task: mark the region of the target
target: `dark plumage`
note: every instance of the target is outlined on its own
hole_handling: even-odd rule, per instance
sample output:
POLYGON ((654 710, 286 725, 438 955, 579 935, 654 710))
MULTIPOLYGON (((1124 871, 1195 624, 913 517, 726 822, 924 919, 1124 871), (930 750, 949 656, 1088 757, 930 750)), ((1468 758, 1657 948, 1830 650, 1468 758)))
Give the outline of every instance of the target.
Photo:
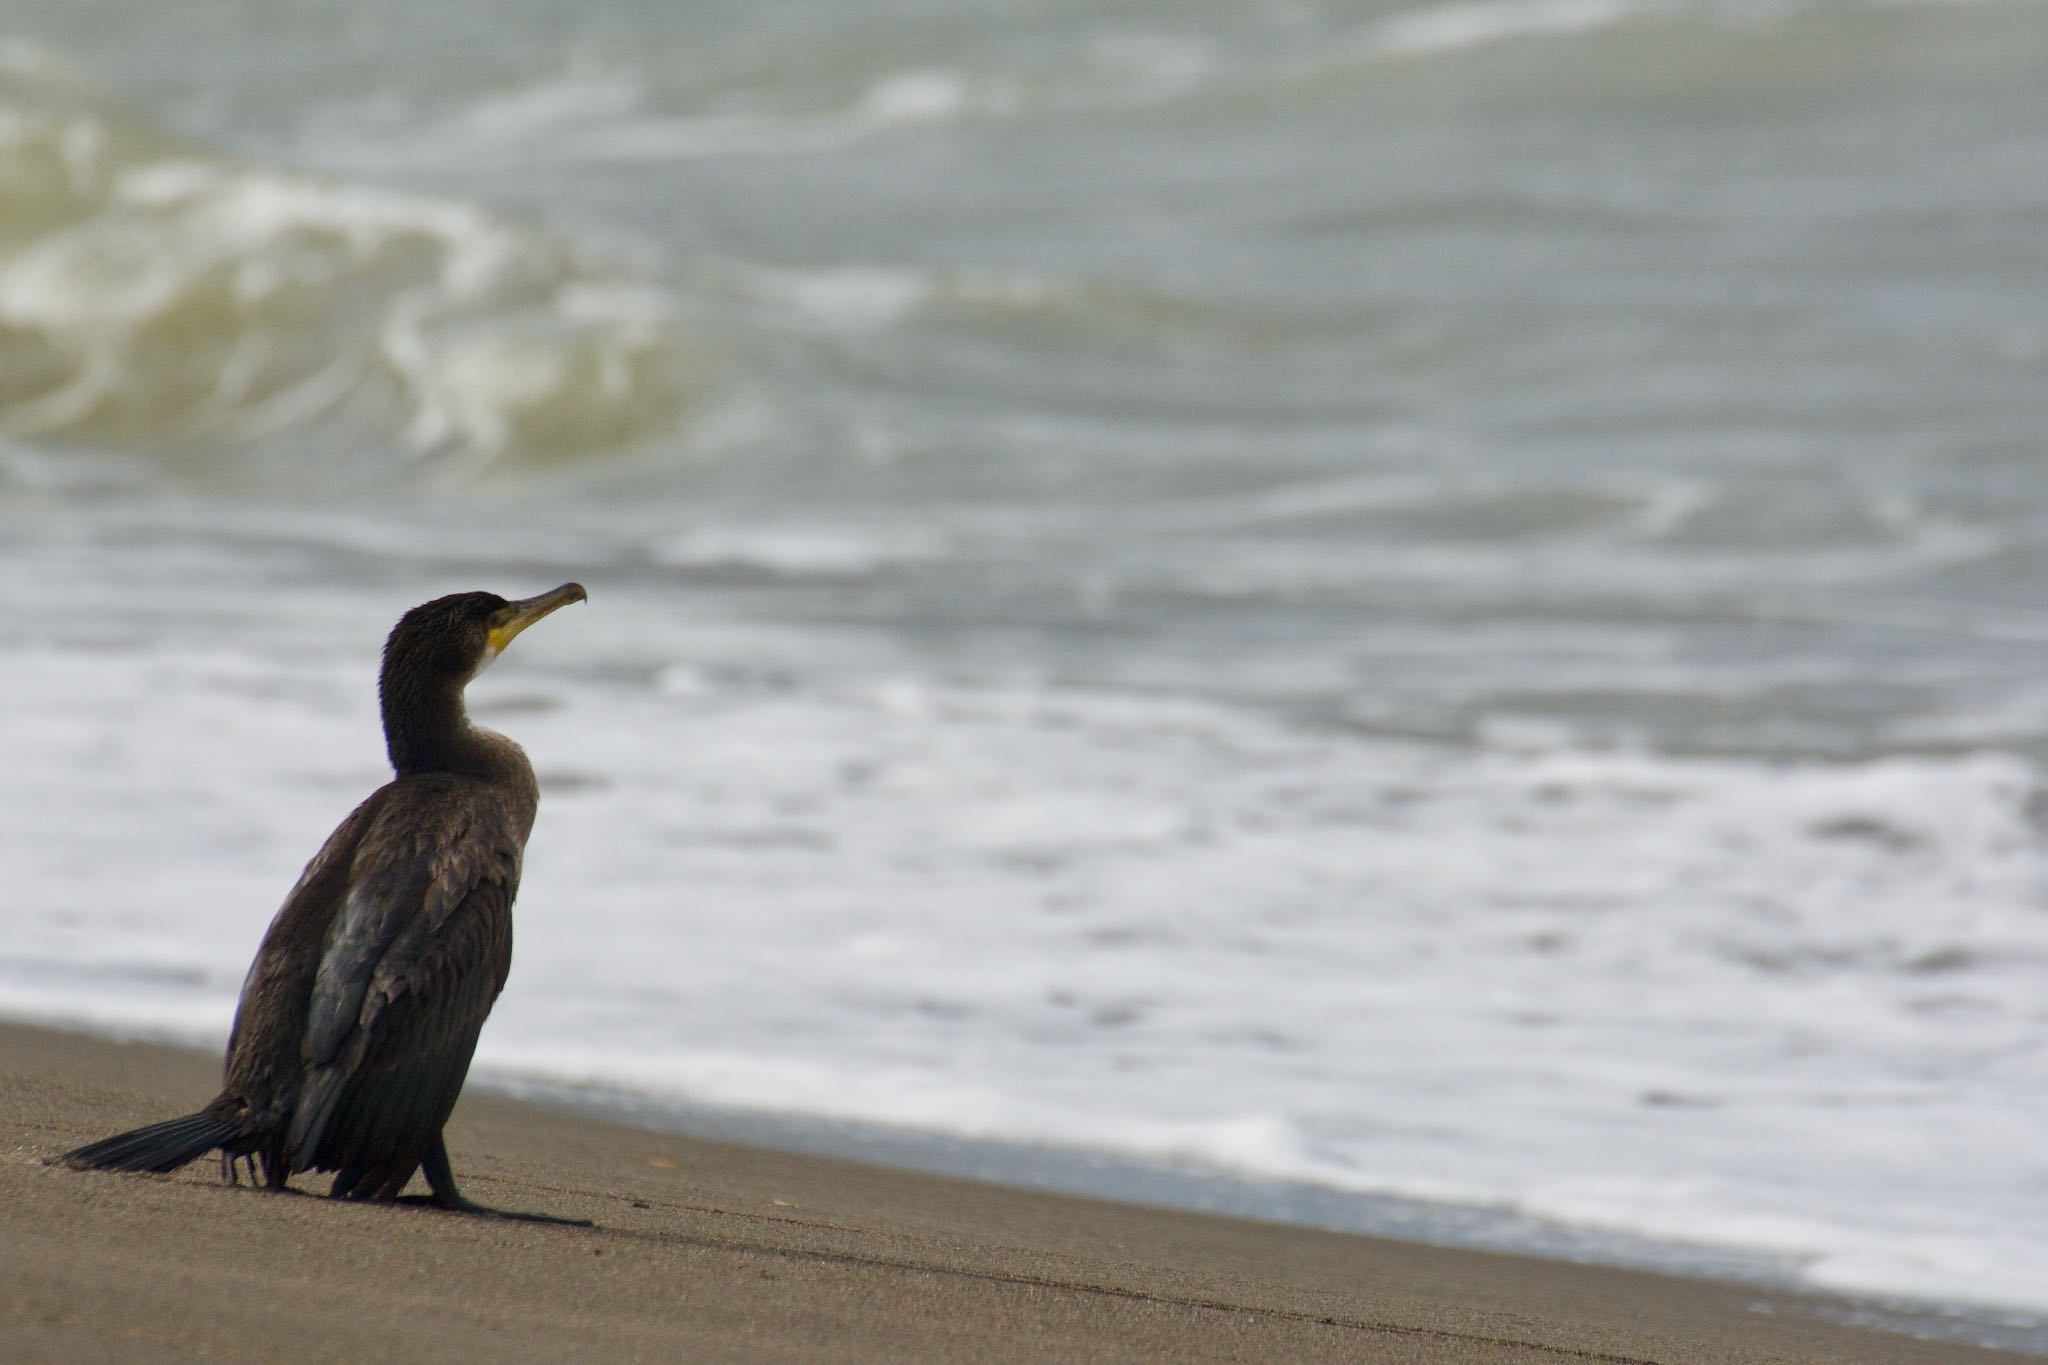
POLYGON ((62 1160, 79 1167, 168 1172, 218 1148, 229 1179, 241 1158, 274 1189, 306 1170, 335 1171, 334 1197, 391 1200, 423 1168, 435 1204, 482 1212, 459 1194, 441 1133, 463 1084, 483 1023, 508 975, 512 946, 511 910, 539 794, 534 772, 518 744, 470 724, 463 703, 464 686, 523 628, 565 604, 586 600, 582 586, 572 583, 517 603, 483 592, 443 597, 404 614, 387 641, 380 680, 384 733, 396 777, 351 812, 312 860, 271 923, 245 981, 227 1053, 222 1093, 197 1113, 115 1136, 68 1153, 62 1160))

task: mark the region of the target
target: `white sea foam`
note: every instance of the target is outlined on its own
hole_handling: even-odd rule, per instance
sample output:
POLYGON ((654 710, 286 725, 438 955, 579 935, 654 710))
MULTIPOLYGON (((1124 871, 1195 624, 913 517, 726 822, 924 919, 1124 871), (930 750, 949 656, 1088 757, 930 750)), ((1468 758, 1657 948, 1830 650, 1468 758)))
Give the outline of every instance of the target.
POLYGON ((901 322, 934 296, 934 280, 924 271, 874 266, 843 266, 809 271, 756 269, 745 272, 744 283, 752 292, 784 304, 835 329, 866 330, 883 328, 901 322))
MULTIPOLYGON (((575 655, 576 622, 478 685, 477 715, 518 733, 551 789, 528 864, 518 969, 479 1054, 484 1071, 763 1110, 1101 1150, 1333 1186, 1493 1205, 1568 1223, 1784 1253, 1822 1285, 2042 1307, 2046 1179, 2035 1143, 2048 1078, 2028 1038, 2048 936, 2037 902, 2048 860, 2027 811, 2040 774, 2009 754, 1800 765, 1561 747, 1534 732, 1469 751, 1301 730, 1215 704, 1026 684, 961 686, 935 676, 670 672, 648 687, 551 675, 548 659, 575 655)), ((253 939, 310 846, 376 773, 373 715, 353 642, 323 641, 292 670, 229 646, 201 653, 143 644, 131 667, 48 645, 16 650, 8 750, 39 795, 0 834, 17 904, 37 912, 11 929, 0 1001, 12 1013, 218 1037, 253 939), (146 693, 153 725, 120 726, 146 693)), ((869 562, 833 549, 823 572, 869 562)))
POLYGON ((714 273, 722 285, 749 299, 767 303, 798 328, 833 333, 865 333, 895 328, 921 315, 946 310, 986 316, 1031 312, 1078 301, 1083 291, 1071 284, 1014 271, 920 266, 844 265, 809 269, 742 264, 725 266, 714 273))
POLYGON ((893 565, 930 562, 942 558, 948 543, 936 531, 911 529, 871 530, 836 524, 751 526, 729 522, 697 527, 659 543, 652 551, 661 563, 698 568, 760 569, 786 575, 834 578, 860 577, 893 565))
MULTIPOLYGON (((1334 46, 1350 58, 1408 60, 1449 56, 1511 42, 1603 34, 1641 23, 1757 29, 1781 24, 1798 15, 1832 15, 1853 8, 1823 0, 1737 0, 1733 3, 1693 0, 1454 0, 1450 3, 1416 5, 1366 25, 1350 41, 1334 46)), ((2011 3, 2007 0, 1876 0, 1877 5, 1900 9, 2011 3)))
POLYGON ((1447 52, 1510 40, 1605 28, 1629 20, 1672 13, 1676 7, 1667 0, 1471 0, 1467 3, 1417 7, 1382 20, 1369 31, 1368 45, 1382 54, 1400 57, 1447 52))

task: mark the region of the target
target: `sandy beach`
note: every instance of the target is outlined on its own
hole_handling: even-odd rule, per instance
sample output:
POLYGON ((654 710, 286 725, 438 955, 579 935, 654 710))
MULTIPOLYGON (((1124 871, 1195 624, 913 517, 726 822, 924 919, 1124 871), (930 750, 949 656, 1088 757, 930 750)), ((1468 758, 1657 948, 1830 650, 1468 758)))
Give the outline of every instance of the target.
POLYGON ((0 1353, 10 1360, 369 1359, 855 1361, 1090 1361, 1169 1360, 1456 1362, 1958 1362, 2016 1357, 1834 1325, 1815 1301, 1724 1284, 1462 1251, 1070 1198, 666 1135, 472 1091, 449 1130, 458 1177, 479 1202, 591 1220, 586 1230, 226 1188, 206 1162, 168 1178, 80 1173, 45 1164, 48 1157, 90 1137, 194 1108, 211 1094, 215 1059, 192 1051, 0 1025, 0 1208, 0 1353))

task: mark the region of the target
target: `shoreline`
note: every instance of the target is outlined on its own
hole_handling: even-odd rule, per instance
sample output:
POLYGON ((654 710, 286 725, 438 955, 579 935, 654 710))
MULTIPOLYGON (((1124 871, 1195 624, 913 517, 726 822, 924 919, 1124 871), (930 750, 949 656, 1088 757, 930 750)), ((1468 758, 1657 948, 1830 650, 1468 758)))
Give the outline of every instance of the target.
POLYGON ((2048 1318, 2028 1309, 1829 1288, 1802 1281, 1796 1257, 1572 1226, 1513 1211, 1392 1194, 1367 1193, 1193 1165, 1174 1165, 1111 1152, 939 1134, 851 1120, 798 1116, 661 1099, 604 1087, 575 1086, 499 1073, 471 1079, 483 1092, 651 1131, 799 1155, 830 1157, 911 1173, 962 1179, 1007 1188, 1419 1245, 1650 1274, 1788 1294, 1810 1301, 1830 1320, 1889 1332, 2048 1359, 2048 1318))
POLYGON ((473 1199, 592 1220, 594 1228, 553 1227, 227 1188, 205 1161, 167 1178, 75 1172, 43 1163, 75 1143, 197 1107, 212 1093, 218 1059, 199 1051, 0 1024, 0 1204, 11 1212, 0 1267, 0 1334, 12 1359, 456 1357, 855 1360, 1239 1359, 1526 1362, 1997 1362, 2025 1357, 1846 1325, 1839 1301, 1759 1286, 1441 1246, 1064 1195, 675 1134, 552 1104, 470 1091, 449 1126, 456 1173, 473 1199))

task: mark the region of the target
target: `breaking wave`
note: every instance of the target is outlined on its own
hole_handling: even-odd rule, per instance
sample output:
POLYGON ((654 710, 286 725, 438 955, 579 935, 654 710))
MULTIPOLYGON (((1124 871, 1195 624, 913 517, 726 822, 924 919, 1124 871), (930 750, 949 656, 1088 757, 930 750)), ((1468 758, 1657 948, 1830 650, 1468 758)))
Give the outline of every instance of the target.
POLYGON ((654 283, 555 232, 475 203, 257 165, 192 147, 117 110, 15 52, 0 68, 0 434, 153 455, 270 452, 282 437, 331 461, 413 459, 462 470, 504 460, 556 458, 631 445, 672 426, 688 394, 683 352, 668 300, 654 283))

